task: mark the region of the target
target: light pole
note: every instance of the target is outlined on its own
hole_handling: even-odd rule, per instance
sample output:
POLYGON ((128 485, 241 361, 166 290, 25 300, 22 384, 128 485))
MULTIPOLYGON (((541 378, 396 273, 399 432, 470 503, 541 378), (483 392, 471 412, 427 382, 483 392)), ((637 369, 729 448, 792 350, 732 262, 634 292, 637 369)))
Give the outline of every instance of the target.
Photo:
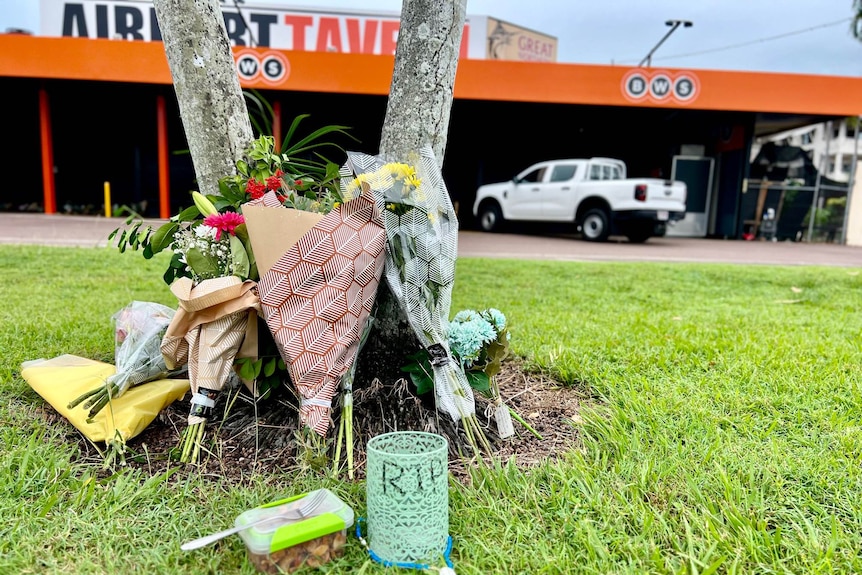
POLYGON ((664 23, 671 28, 649 52, 645 57, 638 65, 639 68, 645 65, 650 68, 652 56, 654 53, 676 29, 682 25, 684 27, 691 27, 693 23, 687 20, 668 20, 664 23))

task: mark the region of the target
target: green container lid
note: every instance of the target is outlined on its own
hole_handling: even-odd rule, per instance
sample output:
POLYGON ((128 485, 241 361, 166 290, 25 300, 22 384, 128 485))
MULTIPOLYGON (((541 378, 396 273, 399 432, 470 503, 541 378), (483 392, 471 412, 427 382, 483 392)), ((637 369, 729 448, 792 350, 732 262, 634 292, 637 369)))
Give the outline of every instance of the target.
POLYGON ((324 498, 313 510, 308 518, 283 517, 240 531, 239 534, 251 553, 263 555, 278 551, 316 538, 343 530, 353 525, 354 515, 353 509, 326 488, 278 500, 242 513, 235 519, 235 526, 239 527, 269 517, 276 517, 290 510, 294 510, 301 506, 305 498, 312 498, 319 492, 324 492, 324 498))

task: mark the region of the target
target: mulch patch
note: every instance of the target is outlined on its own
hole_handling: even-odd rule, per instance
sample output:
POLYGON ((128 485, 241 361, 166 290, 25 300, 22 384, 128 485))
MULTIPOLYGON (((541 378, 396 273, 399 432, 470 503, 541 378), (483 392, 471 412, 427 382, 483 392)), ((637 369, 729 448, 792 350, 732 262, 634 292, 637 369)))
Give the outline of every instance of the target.
MULTIPOLYGON (((241 485, 255 474, 289 472, 315 465, 307 449, 297 450, 300 440, 295 399, 286 391, 264 402, 255 403, 243 387, 221 393, 216 408, 227 416, 208 425, 206 437, 217 437, 198 466, 189 470, 235 485, 241 485)), ((526 468, 554 459, 579 446, 577 427, 581 405, 587 399, 577 388, 561 385, 546 375, 526 371, 520 362, 512 360, 504 363, 502 372, 497 376, 502 398, 541 435, 541 440, 514 419, 515 436, 504 440, 498 437, 494 420, 489 418, 491 404, 483 397, 476 395, 477 416, 493 448, 493 453, 483 459, 512 462, 519 467, 526 468)), ((459 480, 469 480, 468 466, 477 464, 460 456, 459 452, 469 452, 463 433, 448 417, 434 410, 433 398, 416 396, 405 379, 386 387, 376 380, 369 385, 354 392, 354 422, 356 479, 364 478, 365 446, 368 439, 381 433, 399 430, 421 430, 446 435, 450 446, 450 469, 459 480)), ((181 431, 185 428, 189 405, 187 398, 166 408, 141 434, 128 442, 125 465, 155 476, 179 465, 170 456, 179 444, 181 431)), ((77 434, 81 460, 103 463, 103 445, 97 446, 77 434)), ((42 411, 49 420, 63 420, 49 406, 42 411)), ((317 467, 329 473, 331 466, 323 456, 316 463, 317 467)), ((329 442, 337 436, 337 430, 330 430, 329 442)), ((111 474, 111 467, 105 467, 104 474, 111 474)))

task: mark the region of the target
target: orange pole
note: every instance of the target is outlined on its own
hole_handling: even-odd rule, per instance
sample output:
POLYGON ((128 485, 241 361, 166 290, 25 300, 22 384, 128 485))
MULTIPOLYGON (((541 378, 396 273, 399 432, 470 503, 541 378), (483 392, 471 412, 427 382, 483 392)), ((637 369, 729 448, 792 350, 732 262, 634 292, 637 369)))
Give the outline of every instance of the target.
POLYGON ((54 161, 49 99, 46 89, 42 86, 39 91, 40 127, 42 162, 43 190, 44 211, 47 215, 56 213, 56 190, 54 174, 54 161))
POLYGON ((157 95, 157 124, 158 158, 159 200, 159 208, 160 218, 165 219, 170 219, 170 182, 166 108, 165 99, 163 95, 157 95))
POLYGON ((273 135, 275 143, 275 151, 280 154, 281 148, 281 143, 282 118, 280 101, 276 100, 273 105, 273 110, 274 114, 273 121, 273 135))

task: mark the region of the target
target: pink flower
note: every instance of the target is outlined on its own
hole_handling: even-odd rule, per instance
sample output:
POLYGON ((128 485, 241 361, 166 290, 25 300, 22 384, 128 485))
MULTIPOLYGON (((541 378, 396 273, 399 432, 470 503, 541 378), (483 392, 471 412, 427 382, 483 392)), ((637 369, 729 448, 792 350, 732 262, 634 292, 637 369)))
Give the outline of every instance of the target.
POLYGON ((244 223, 244 219, 242 215, 234 212, 227 212, 223 214, 216 214, 208 216, 203 221, 204 225, 217 229, 215 240, 220 241, 222 231, 234 236, 236 227, 244 223))

